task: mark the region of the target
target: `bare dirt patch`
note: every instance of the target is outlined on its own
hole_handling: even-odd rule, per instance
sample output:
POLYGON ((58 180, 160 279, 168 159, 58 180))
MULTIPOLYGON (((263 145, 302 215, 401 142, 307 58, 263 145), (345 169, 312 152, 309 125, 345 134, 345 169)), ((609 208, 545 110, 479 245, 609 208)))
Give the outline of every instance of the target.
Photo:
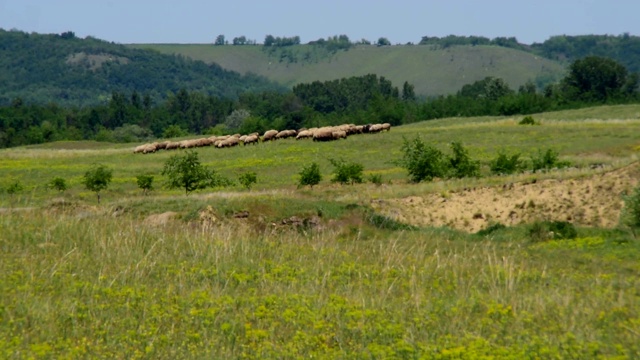
POLYGON ((473 188, 443 194, 437 193, 373 202, 372 206, 379 212, 396 220, 409 224, 425 226, 445 226, 469 232, 476 232, 492 223, 498 222, 509 226, 541 220, 569 221, 578 226, 612 227, 617 224, 623 204, 622 195, 629 192, 637 185, 640 172, 640 164, 636 163, 620 169, 583 178, 542 180, 525 183, 509 183, 501 186, 473 188))

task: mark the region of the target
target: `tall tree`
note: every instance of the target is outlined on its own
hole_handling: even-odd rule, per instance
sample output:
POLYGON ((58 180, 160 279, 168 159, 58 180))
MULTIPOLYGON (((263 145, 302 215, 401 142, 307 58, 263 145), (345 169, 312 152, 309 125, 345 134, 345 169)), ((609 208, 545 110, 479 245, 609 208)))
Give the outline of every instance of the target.
POLYGON ((624 66, 612 59, 594 56, 590 56, 574 61, 569 68, 569 74, 563 79, 562 83, 564 87, 565 96, 570 100, 587 101, 605 101, 624 96, 624 89, 633 89, 637 88, 638 78, 633 76, 629 78, 627 70, 624 66))
POLYGON ((221 34, 217 36, 215 40, 214 45, 225 45, 225 36, 222 34, 221 34))

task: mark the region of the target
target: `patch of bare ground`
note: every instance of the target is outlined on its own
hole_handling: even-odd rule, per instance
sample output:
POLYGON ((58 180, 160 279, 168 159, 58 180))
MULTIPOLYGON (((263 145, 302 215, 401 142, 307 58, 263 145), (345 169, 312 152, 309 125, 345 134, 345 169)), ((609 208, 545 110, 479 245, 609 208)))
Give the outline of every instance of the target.
POLYGON ((568 179, 549 179, 519 183, 508 183, 500 186, 469 188, 454 192, 438 193, 372 202, 372 207, 384 215, 409 224, 424 226, 445 226, 469 232, 476 232, 492 223, 498 222, 509 226, 541 220, 569 221, 578 226, 613 227, 617 224, 623 204, 622 194, 630 192, 637 184, 640 173, 640 162, 628 166, 588 177, 568 179))

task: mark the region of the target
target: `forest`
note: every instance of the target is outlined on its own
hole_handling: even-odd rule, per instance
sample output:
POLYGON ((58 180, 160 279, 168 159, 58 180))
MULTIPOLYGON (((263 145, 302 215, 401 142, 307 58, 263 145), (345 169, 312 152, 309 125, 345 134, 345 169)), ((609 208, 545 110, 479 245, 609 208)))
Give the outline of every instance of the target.
POLYGON ((57 34, 33 34, 17 31, 7 31, 0 29, 0 105, 6 105, 19 98, 26 103, 46 104, 52 101, 61 106, 79 106, 94 105, 108 102, 113 92, 128 93, 135 91, 146 94, 154 101, 162 101, 169 92, 175 93, 182 88, 217 97, 236 98, 240 93, 258 91, 286 91, 284 87, 252 74, 242 75, 224 69, 216 64, 207 64, 180 56, 160 54, 154 51, 134 49, 91 37, 80 39, 72 32, 57 34))

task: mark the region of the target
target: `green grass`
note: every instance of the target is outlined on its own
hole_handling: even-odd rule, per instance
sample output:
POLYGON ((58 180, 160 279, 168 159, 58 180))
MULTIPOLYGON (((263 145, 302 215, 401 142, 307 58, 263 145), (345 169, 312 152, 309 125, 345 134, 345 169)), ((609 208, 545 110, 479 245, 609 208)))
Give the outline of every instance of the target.
POLYGON ((447 151, 450 141, 458 141, 471 150, 470 155, 485 162, 503 148, 528 154, 550 146, 582 168, 534 175, 538 178, 588 176, 602 170, 589 169, 591 162, 617 166, 636 161, 640 143, 640 106, 620 106, 533 115, 541 126, 518 126, 519 118, 483 118, 438 120, 394 128, 388 133, 352 136, 346 140, 328 143, 288 140, 231 149, 199 148, 201 161, 231 178, 246 171, 256 171, 259 183, 249 192, 239 186, 197 192, 191 195, 161 189, 163 161, 177 152, 162 152, 148 155, 132 154, 134 144, 56 143, 0 151, 0 184, 16 179, 25 185, 25 191, 12 199, 3 193, 0 217, 0 358, 170 358, 425 358, 446 359, 505 358, 639 358, 640 312, 640 242, 622 230, 578 228, 578 239, 535 242, 529 239, 527 225, 500 229, 484 237, 443 228, 415 228, 372 213, 369 206, 373 200, 530 179, 532 174, 407 184, 407 174, 391 162, 398 159, 403 138, 417 136, 447 151), (330 157, 363 163, 366 174, 382 174, 384 185, 364 184, 345 186, 330 183, 330 157), (82 175, 94 162, 112 166, 114 179, 98 207, 94 195, 80 186, 82 175), (319 163, 326 179, 317 187, 296 189, 298 171, 312 160, 319 163), (156 190, 146 197, 135 186, 135 176, 146 171, 156 175, 156 190), (62 195, 42 187, 56 175, 66 179, 70 189, 62 195), (167 211, 179 213, 176 219, 158 227, 143 219, 167 211), (294 216, 303 219, 319 218, 320 224, 297 227, 281 223, 294 216), (234 219, 234 213, 249 211, 248 219, 234 219))
MULTIPOLYGON (((568 160, 576 166, 586 168, 593 164, 620 165, 634 160, 640 147, 640 105, 603 107, 565 112, 539 114, 533 115, 543 123, 539 126, 518 126, 519 118, 490 117, 434 120, 394 128, 388 133, 355 135, 343 140, 325 143, 289 139, 250 146, 226 149, 202 148, 197 150, 203 164, 234 180, 242 173, 253 170, 257 175, 257 184, 253 187, 253 191, 294 190, 298 181, 298 174, 304 165, 314 162, 319 163, 324 179, 316 193, 325 196, 328 192, 333 197, 347 196, 378 197, 385 193, 424 188, 401 186, 407 182, 406 171, 393 163, 400 158, 403 139, 419 136, 429 145, 433 145, 448 153, 450 142, 457 141, 467 148, 472 158, 482 161, 482 174, 489 175, 488 164, 500 150, 521 152, 524 159, 537 154, 538 149, 552 148, 560 153, 561 160, 568 160), (391 181, 399 186, 377 187, 371 184, 356 185, 357 191, 352 193, 351 188, 329 183, 333 168, 328 159, 339 158, 364 164, 364 174, 381 174, 384 183, 391 181), (576 120, 581 116, 590 120, 576 120)), ((178 151, 166 151, 145 155, 131 153, 135 144, 128 144, 82 143, 66 142, 0 150, 0 187, 4 188, 11 179, 18 179, 26 188, 14 201, 15 206, 39 206, 56 195, 44 187, 54 177, 64 177, 70 188, 66 195, 74 200, 91 201, 96 197, 82 188, 81 181, 84 174, 93 163, 101 163, 113 168, 113 182, 102 198, 108 202, 125 197, 140 196, 135 177, 146 172, 155 175, 155 191, 152 196, 179 195, 180 190, 168 191, 162 188, 164 178, 160 175, 165 161, 178 151)), ((0 207, 7 207, 11 199, 4 195, 0 201, 0 207)), ((242 190, 239 184, 228 190, 242 190)))
POLYGON ((454 93, 464 85, 491 76, 503 78, 514 90, 529 80, 534 80, 539 76, 546 76, 552 78, 561 78, 565 71, 561 64, 523 51, 493 46, 462 46, 436 50, 430 46, 393 46, 389 47, 357 46, 347 51, 341 51, 331 55, 315 49, 311 46, 303 45, 290 47, 286 50, 294 53, 300 60, 294 63, 285 60, 281 62, 279 54, 271 55, 262 50, 262 46, 214 46, 207 44, 136 44, 130 46, 139 48, 152 49, 168 54, 179 54, 209 63, 214 61, 227 69, 236 71, 244 74, 250 72, 289 86, 301 83, 330 80, 353 76, 360 76, 373 73, 391 80, 399 88, 406 81, 414 85, 417 95, 432 96, 454 93), (307 52, 309 57, 307 61, 302 60, 307 52))

